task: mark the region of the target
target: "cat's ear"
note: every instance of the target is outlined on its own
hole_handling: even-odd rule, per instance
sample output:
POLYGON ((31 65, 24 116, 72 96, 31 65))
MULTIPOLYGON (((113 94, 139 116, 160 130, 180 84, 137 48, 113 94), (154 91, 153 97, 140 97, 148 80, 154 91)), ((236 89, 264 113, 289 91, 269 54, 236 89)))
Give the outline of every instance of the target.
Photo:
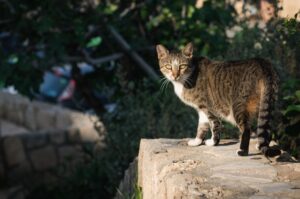
POLYGON ((158 54, 158 59, 161 59, 166 57, 169 53, 169 52, 163 45, 159 44, 156 46, 157 56, 158 54))
POLYGON ((190 58, 192 58, 193 54, 193 45, 191 42, 189 43, 183 48, 182 53, 185 57, 190 58))

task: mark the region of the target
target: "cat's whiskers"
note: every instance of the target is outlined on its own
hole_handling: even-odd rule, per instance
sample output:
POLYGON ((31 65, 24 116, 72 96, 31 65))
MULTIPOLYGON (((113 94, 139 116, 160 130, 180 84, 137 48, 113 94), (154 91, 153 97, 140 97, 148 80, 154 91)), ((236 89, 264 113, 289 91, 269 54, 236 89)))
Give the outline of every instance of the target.
POLYGON ((167 88, 170 82, 167 78, 166 78, 163 90, 162 92, 164 92, 167 88))
POLYGON ((191 76, 183 76, 183 82, 187 82, 189 85, 192 85, 192 83, 190 79, 188 78, 191 76))
POLYGON ((160 91, 162 94, 167 87, 170 81, 165 77, 161 80, 163 81, 160 88, 160 91))
POLYGON ((161 78, 159 81, 159 83, 161 83, 167 78, 164 76, 160 76, 161 78))
POLYGON ((164 83, 166 79, 166 77, 162 77, 164 78, 161 78, 159 82, 161 83, 159 91, 160 90, 161 91, 163 87, 164 83))

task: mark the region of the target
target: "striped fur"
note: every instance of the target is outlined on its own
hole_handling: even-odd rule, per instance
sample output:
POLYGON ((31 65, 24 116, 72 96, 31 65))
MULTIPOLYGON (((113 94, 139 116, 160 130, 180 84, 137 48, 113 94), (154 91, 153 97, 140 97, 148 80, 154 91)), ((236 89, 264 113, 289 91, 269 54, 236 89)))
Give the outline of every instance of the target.
POLYGON ((258 136, 258 149, 267 156, 272 156, 280 154, 280 150, 269 148, 270 136, 270 126, 271 112, 276 98, 278 78, 274 70, 269 62, 263 59, 258 58, 238 61, 213 61, 203 57, 193 57, 193 48, 191 42, 180 52, 170 52, 162 45, 157 46, 160 69, 166 78, 173 83, 176 95, 186 104, 194 108, 199 114, 199 120, 197 134, 195 140, 188 141, 190 146, 202 145, 209 126, 212 132, 212 138, 204 142, 208 145, 217 145, 220 140, 220 134, 222 130, 222 124, 220 119, 226 120, 237 126, 241 133, 241 139, 240 148, 237 153, 242 156, 248 154, 250 135, 250 121, 257 118, 258 124, 257 132, 258 136))

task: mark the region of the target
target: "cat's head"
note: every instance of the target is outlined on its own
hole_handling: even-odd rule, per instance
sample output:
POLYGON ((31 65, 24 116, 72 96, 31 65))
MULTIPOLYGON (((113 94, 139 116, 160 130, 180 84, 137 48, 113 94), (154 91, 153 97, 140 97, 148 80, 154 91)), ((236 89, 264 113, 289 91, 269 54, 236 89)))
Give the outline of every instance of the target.
POLYGON ((182 82, 186 81, 192 72, 192 66, 191 62, 193 55, 193 47, 192 43, 188 43, 183 49, 181 52, 171 52, 166 48, 162 45, 157 45, 156 48, 159 62, 160 70, 165 77, 171 81, 175 81, 182 82))

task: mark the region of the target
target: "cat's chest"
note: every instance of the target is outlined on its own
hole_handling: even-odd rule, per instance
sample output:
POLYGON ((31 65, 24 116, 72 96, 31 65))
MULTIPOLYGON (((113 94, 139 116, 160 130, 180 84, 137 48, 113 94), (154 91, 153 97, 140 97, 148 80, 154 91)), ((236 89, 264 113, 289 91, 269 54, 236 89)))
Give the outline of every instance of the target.
POLYGON ((196 103, 195 105, 193 98, 191 96, 187 96, 187 93, 185 93, 185 89, 183 85, 183 84, 176 82, 172 82, 173 84, 175 93, 181 100, 182 101, 186 104, 198 110, 198 107, 196 103))
POLYGON ((172 81, 174 88, 175 93, 181 100, 183 97, 183 89, 184 89, 182 84, 181 83, 173 82, 172 81))

